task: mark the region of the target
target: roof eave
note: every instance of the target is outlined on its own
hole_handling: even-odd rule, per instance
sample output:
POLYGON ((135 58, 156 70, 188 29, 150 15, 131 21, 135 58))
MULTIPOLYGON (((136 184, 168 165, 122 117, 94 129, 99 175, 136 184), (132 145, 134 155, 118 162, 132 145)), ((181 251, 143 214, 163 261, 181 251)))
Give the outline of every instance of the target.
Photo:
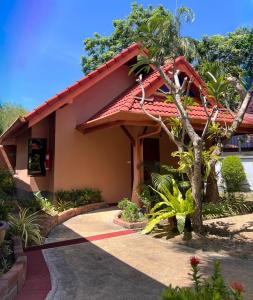
POLYGON ((12 134, 16 132, 20 129, 26 124, 28 123, 28 122, 25 117, 18 117, 10 126, 10 127, 5 130, 0 137, 0 144, 1 144, 12 134))

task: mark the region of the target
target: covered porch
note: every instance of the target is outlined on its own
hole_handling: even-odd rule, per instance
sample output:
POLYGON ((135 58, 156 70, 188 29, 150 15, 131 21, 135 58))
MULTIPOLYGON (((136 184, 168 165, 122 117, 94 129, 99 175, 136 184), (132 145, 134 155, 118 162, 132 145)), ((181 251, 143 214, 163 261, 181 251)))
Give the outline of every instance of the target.
MULTIPOLYGON (((130 119, 125 116, 125 120, 113 120, 94 126, 87 126, 82 124, 76 128, 84 134, 92 134, 93 132, 105 129, 116 128, 121 131, 123 136, 124 135, 127 139, 129 143, 130 160, 126 162, 131 165, 131 173, 128 175, 131 176, 131 200, 139 206, 141 205, 140 201, 136 193, 141 185, 147 178, 149 176, 145 166, 157 164, 157 163, 169 165, 176 167, 176 160, 170 155, 173 151, 177 150, 176 146, 172 143, 161 129, 161 127, 154 122, 150 121, 145 118, 142 121, 140 115, 137 119, 139 120, 130 119)), ((117 141, 115 141, 115 147, 117 147, 117 141)))

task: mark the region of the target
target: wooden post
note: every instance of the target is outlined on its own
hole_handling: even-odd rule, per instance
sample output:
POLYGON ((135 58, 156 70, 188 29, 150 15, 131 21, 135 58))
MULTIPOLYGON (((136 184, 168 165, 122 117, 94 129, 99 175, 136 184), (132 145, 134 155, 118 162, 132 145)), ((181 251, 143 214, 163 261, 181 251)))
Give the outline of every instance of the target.
POLYGON ((141 205, 141 203, 139 199, 136 194, 136 192, 138 192, 143 179, 143 168, 142 164, 143 158, 143 143, 142 139, 136 138, 133 147, 133 180, 132 195, 132 199, 130 199, 140 207, 141 205))

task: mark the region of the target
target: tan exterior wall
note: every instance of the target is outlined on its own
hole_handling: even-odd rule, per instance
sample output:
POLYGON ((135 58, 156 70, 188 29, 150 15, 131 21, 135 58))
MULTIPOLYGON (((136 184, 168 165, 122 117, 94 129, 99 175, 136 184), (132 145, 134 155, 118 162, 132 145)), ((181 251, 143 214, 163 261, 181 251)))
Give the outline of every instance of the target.
POLYGON ((129 68, 123 67, 81 95, 71 104, 60 109, 56 113, 55 141, 54 180, 54 191, 88 187, 101 189, 104 201, 113 203, 119 201, 122 197, 131 197, 131 167, 130 160, 131 158, 130 143, 128 139, 120 128, 106 129, 84 135, 75 129, 78 124, 85 121, 134 83, 134 79, 128 76, 129 68))
POLYGON ((102 191, 103 200, 113 203, 118 201, 124 197, 131 197, 131 182, 130 145, 128 139, 124 135, 120 128, 114 128, 112 129, 102 130, 90 134, 84 135, 76 131, 68 136, 67 133, 57 134, 56 145, 55 170, 55 191, 63 189, 68 190, 74 188, 85 188, 83 187, 97 188, 102 191))
POLYGON ((16 187, 19 189, 23 190, 30 191, 30 178, 27 173, 28 152, 28 140, 31 136, 31 130, 28 130, 28 131, 17 137, 16 140, 17 151, 16 158, 16 166, 15 175, 16 187))
POLYGON ((34 126, 29 130, 16 138, 17 151, 16 164, 16 171, 15 177, 18 190, 19 189, 29 191, 53 191, 53 170, 47 171, 46 176, 37 177, 29 176, 27 168, 28 160, 28 139, 32 137, 35 138, 47 138, 47 146, 49 150, 51 148, 53 142, 52 135, 54 132, 54 117, 50 116, 43 120, 34 126))

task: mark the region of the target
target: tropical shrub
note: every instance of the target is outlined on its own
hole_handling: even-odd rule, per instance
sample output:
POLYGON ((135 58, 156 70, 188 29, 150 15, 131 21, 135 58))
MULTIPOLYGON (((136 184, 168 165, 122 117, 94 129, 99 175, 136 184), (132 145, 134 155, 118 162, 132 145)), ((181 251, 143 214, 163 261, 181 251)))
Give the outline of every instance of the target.
POLYGON ((22 240, 23 245, 26 247, 29 245, 34 244, 41 244, 42 238, 40 231, 40 227, 38 224, 38 214, 37 212, 33 213, 29 213, 31 212, 27 208, 23 209, 20 209, 18 215, 9 215, 10 232, 12 236, 20 236, 22 240))
POLYGON ((174 179, 171 180, 172 186, 172 193, 169 189, 166 184, 158 186, 158 189, 151 188, 161 197, 161 201, 156 204, 151 210, 149 214, 148 213, 149 220, 148 224, 142 232, 144 233, 148 233, 152 231, 154 227, 162 221, 172 217, 176 217, 178 231, 182 234, 184 230, 185 226, 185 222, 187 217, 194 213, 195 209, 194 200, 192 196, 191 189, 188 189, 185 194, 185 198, 183 198, 182 194, 179 189, 174 179))
POLYGON ((210 219, 224 217, 243 214, 252 213, 253 213, 253 203, 244 201, 244 199, 241 199, 237 197, 233 197, 231 198, 225 198, 221 201, 217 203, 203 203, 202 211, 204 219, 210 219))
POLYGON ((191 273, 190 273, 194 286, 193 288, 185 288, 175 287, 169 286, 163 293, 161 299, 164 300, 226 300, 242 300, 243 296, 244 288, 242 284, 238 282, 234 282, 228 287, 226 283, 221 274, 220 263, 217 261, 214 262, 214 268, 212 276, 206 279, 201 280, 203 279, 199 272, 199 266, 200 260, 195 257, 190 258, 191 268, 191 273))
POLYGON ((140 218, 140 213, 138 208, 136 204, 130 201, 129 199, 125 198, 118 203, 118 207, 123 210, 121 215, 122 219, 123 219, 130 222, 135 222, 139 220, 140 218))
POLYGON ((56 202, 55 209, 57 210, 55 211, 62 212, 69 209, 73 207, 73 204, 70 202, 59 199, 56 202))
POLYGON ((230 192, 236 192, 241 190, 241 186, 244 180, 245 182, 246 178, 246 175, 244 169, 244 168, 239 157, 235 156, 228 156, 222 161, 221 172, 221 174, 225 182, 227 191, 230 192))
POLYGON ((17 199, 19 207, 28 209, 31 212, 29 213, 34 213, 40 211, 41 209, 41 204, 39 199, 35 197, 25 197, 23 198, 19 198, 17 199))
MULTIPOLYGON (((150 176, 151 184, 155 189, 159 190, 160 187, 165 186, 170 190, 172 190, 172 178, 176 181, 179 189, 184 197, 186 192, 190 187, 190 182, 186 180, 186 174, 175 169, 173 167, 166 165, 161 165, 156 163, 153 167, 153 171, 150 176)), ((142 184, 140 188, 140 192, 136 193, 142 203, 148 213, 154 205, 160 201, 160 196, 149 186, 151 185, 142 184)))
POLYGON ((55 208, 51 201, 45 197, 42 196, 40 191, 37 192, 33 194, 35 198, 38 202, 40 206, 40 209, 46 213, 53 215, 57 213, 55 208))
POLYGON ((58 201, 66 202, 71 204, 72 207, 76 207, 87 204, 92 203, 101 202, 101 191, 88 188, 84 188, 86 189, 73 189, 69 191, 59 191, 55 193, 56 199, 58 201))
POLYGON ((0 170, 0 189, 6 193, 14 192, 13 191, 13 190, 15 187, 15 186, 12 174, 7 170, 1 169, 0 170))
POLYGON ((137 193, 138 198, 139 198, 142 203, 144 208, 145 208, 146 212, 149 212, 154 205, 159 201, 159 197, 148 185, 144 184, 142 184, 140 188, 140 192, 137 193))
POLYGON ((8 221, 8 217, 11 210, 10 206, 4 201, 2 200, 0 200, 0 220, 3 221, 8 221))

